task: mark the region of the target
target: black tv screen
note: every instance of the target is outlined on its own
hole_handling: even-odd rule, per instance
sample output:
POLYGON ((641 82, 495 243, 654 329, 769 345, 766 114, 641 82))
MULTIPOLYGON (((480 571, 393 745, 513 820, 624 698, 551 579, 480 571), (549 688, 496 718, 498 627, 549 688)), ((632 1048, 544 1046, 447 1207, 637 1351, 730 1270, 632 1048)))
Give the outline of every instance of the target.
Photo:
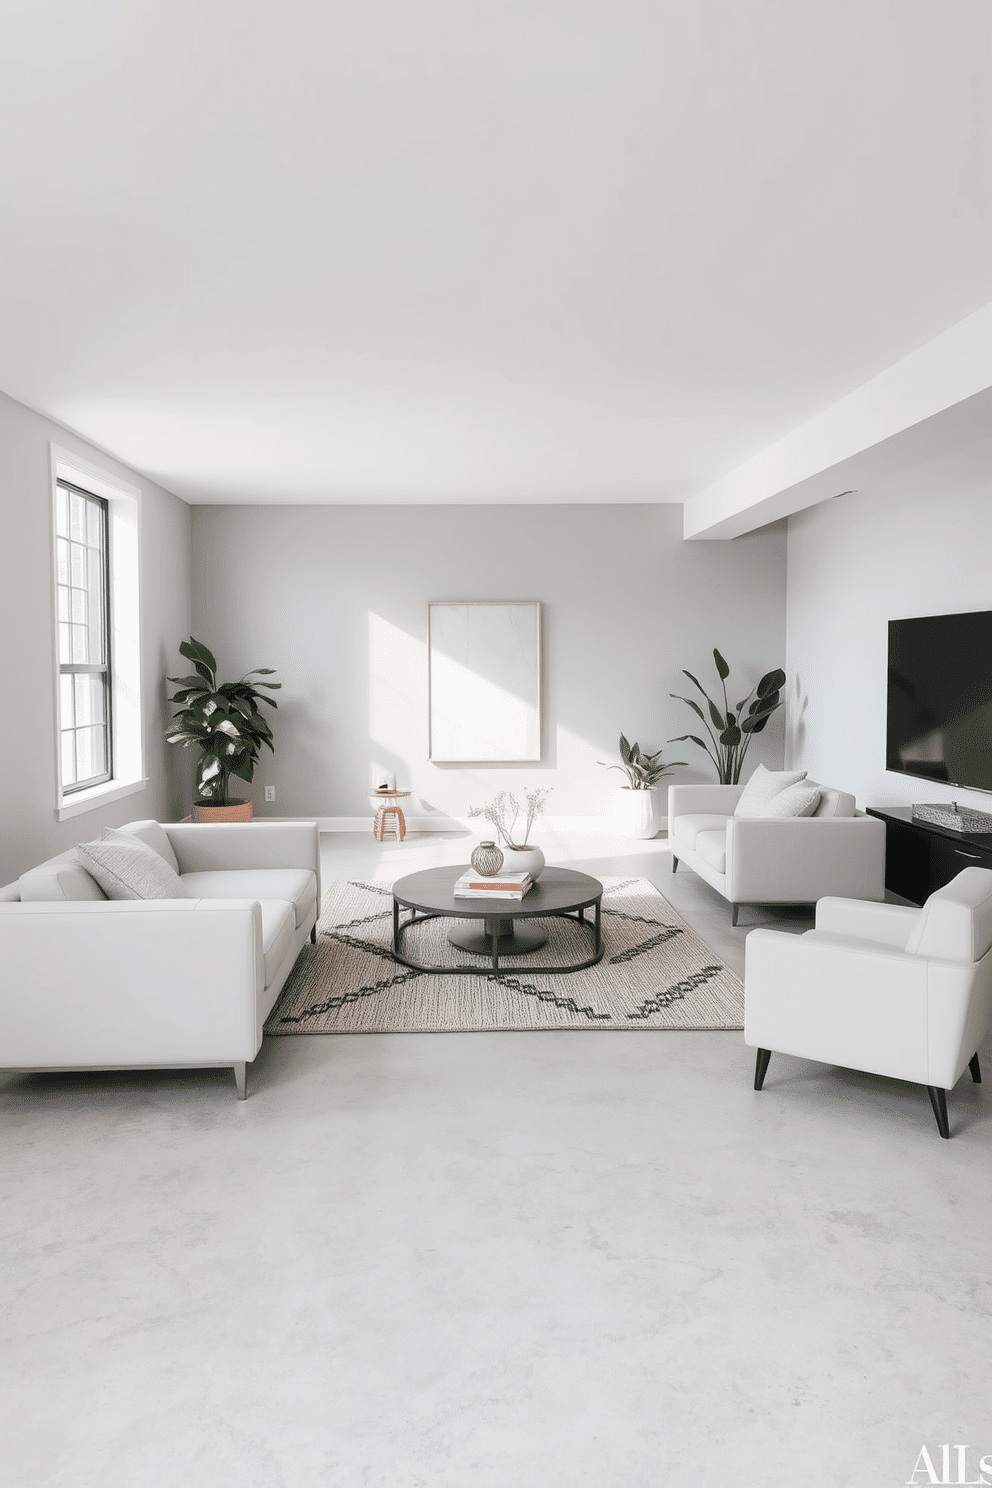
POLYGON ((962 787, 992 791, 992 611, 983 611, 889 621, 886 769, 962 787))

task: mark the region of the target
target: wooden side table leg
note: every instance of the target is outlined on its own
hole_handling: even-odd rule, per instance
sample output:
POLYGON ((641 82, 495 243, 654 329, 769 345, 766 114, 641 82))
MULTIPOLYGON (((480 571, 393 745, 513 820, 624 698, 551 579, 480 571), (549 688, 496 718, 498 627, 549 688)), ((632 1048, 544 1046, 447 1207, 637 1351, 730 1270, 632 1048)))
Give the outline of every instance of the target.
POLYGON ((399 840, 402 841, 405 839, 406 829, 405 817, 402 809, 397 806, 396 808, 399 836, 399 840))

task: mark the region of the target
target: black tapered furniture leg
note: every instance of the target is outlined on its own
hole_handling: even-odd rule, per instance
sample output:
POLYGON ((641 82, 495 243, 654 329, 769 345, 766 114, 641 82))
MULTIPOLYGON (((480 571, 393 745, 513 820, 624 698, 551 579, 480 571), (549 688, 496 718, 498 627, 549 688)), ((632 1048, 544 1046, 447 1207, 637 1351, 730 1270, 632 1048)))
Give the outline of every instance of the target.
POLYGON ((673 874, 676 873, 679 861, 678 858, 673 855, 672 858, 672 870, 673 874))
POLYGON ((310 934, 310 940, 311 944, 316 945, 317 941, 317 936, 316 923, 312 928, 310 934))
POLYGON ((949 1139, 950 1135, 949 1129, 946 1100, 946 1093, 943 1089, 938 1087, 928 1086, 927 1088, 931 1103, 937 1123, 941 1138, 949 1139))
POLYGON ((982 1083, 982 1079, 978 1053, 976 1052, 969 1063, 969 1069, 974 1083, 982 1083))
POLYGON ((740 906, 736 904, 731 904, 732 920, 732 927, 737 927, 739 911, 740 906))
POLYGON ((754 1088, 757 1092, 762 1089, 765 1076, 769 1064, 771 1051, 766 1049, 757 1048, 754 1081, 754 1088))

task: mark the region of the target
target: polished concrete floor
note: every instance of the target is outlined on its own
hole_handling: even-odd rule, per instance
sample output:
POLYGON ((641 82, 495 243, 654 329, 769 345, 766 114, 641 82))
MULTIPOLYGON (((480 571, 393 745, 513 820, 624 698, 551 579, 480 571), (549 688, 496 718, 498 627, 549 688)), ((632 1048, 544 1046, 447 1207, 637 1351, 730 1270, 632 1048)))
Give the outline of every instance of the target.
MULTIPOLYGON (((940 1471, 940 1444, 968 1444, 968 1479, 992 1444, 991 1374, 992 1088, 961 1082, 950 1101, 953 1140, 940 1141, 923 1090, 779 1057, 760 1096, 751 1090, 752 1056, 737 1033, 579 1032, 285 1038, 267 1041, 252 1071, 250 1100, 238 1103, 230 1072, 0 1077, 0 1486, 10 1488, 584 1488, 798 1488, 798 1484, 872 1488, 908 1482, 926 1444, 940 1471)), ((684 868, 673 879, 665 842, 566 836, 542 842, 550 858, 601 873, 643 873, 656 882, 722 957, 740 970, 749 917, 733 932, 724 903, 684 868)), ((467 838, 411 837, 399 846, 347 834, 325 838, 325 875, 390 878, 432 862, 465 860, 467 838)), ((795 911, 776 918, 791 931, 808 923, 795 911)))

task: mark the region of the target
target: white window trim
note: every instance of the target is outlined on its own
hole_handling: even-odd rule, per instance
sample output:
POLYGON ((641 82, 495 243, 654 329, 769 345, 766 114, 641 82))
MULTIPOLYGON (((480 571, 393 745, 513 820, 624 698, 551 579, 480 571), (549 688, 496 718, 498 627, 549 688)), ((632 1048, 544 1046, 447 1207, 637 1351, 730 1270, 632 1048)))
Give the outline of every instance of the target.
POLYGON ((52 443, 50 447, 51 496, 51 571, 53 615, 53 677, 56 729, 56 820, 68 819, 145 789, 148 783, 143 764, 143 717, 141 675, 141 623, 139 597, 140 551, 140 490, 76 454, 52 443), (61 775, 61 751, 58 745, 60 715, 57 587, 55 577, 55 550, 57 483, 61 478, 108 501, 108 541, 110 572, 110 622, 112 675, 113 779, 93 787, 63 795, 61 775))

